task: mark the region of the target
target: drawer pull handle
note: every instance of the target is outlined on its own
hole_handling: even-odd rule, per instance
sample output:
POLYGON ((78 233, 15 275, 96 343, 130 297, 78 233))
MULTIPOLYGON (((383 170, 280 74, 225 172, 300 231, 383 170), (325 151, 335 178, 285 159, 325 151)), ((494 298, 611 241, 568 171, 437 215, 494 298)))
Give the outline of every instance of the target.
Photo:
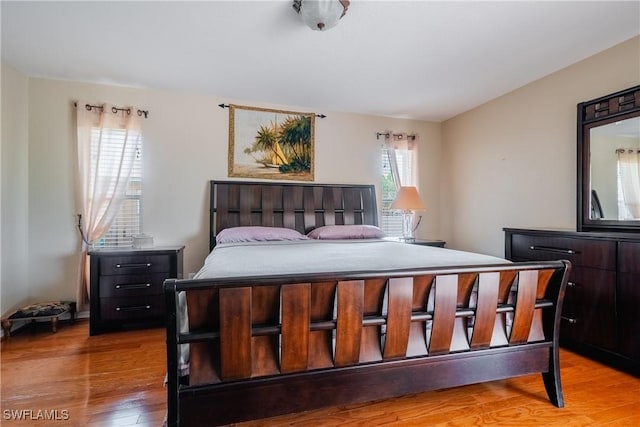
POLYGON ((561 318, 571 324, 576 324, 578 323, 578 319, 562 316, 561 318))
POLYGON ((532 246, 534 245, 530 246, 530 250, 539 251, 551 252, 556 253, 568 254, 570 255, 579 254, 579 252, 571 249, 566 249, 549 247, 541 246, 532 246))
POLYGON ((132 311, 143 310, 147 310, 151 309, 151 306, 149 305, 144 305, 140 306, 134 306, 120 307, 116 307, 115 310, 118 311, 132 311))
POLYGON ((152 263, 134 263, 130 264, 116 264, 116 268, 150 268, 152 265, 152 263))
POLYGON ((153 285, 150 283, 143 283, 139 284, 119 284, 115 285, 115 289, 142 289, 151 287, 153 285))

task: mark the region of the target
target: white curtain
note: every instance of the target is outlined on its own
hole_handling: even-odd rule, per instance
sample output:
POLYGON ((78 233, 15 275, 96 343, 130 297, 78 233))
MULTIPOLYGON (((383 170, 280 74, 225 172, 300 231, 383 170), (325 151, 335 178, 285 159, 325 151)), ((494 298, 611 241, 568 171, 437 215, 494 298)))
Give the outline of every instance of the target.
POLYGON ((640 219, 640 150, 628 150, 618 149, 617 153, 620 175, 623 199, 626 207, 634 219, 640 219))
POLYGON ((97 107, 85 102, 77 102, 77 158, 78 162, 77 197, 79 205, 79 216, 78 225, 82 239, 79 264, 79 271, 76 296, 78 310, 86 310, 90 295, 89 284, 88 251, 92 244, 104 236, 109 229, 124 200, 135 157, 142 141, 141 128, 142 117, 137 114, 138 108, 119 109, 107 104, 97 107))
MULTIPOLYGON (((395 188, 395 193, 394 197, 396 197, 401 186, 417 186, 417 135, 408 135, 404 133, 395 133, 389 130, 385 135, 384 146, 388 155, 389 164, 395 188)), ((413 230, 417 229, 420 221, 414 226, 416 215, 414 211, 409 220, 405 215, 400 216, 388 213, 386 217, 383 208, 383 228, 387 233, 395 229, 399 225, 395 222, 401 219, 402 231, 402 235, 406 234, 405 228, 409 227, 413 230), (408 221, 412 222, 410 226, 406 223, 408 221)))
POLYGON ((389 162, 395 186, 397 192, 401 186, 415 186, 417 181, 416 176, 416 170, 415 163, 417 159, 417 135, 408 135, 404 133, 399 133, 387 132, 384 143, 389 157, 389 162), (404 156, 405 159, 409 159, 413 163, 407 168, 402 168, 411 172, 402 176, 398 163, 401 149, 412 153, 408 156, 404 156))

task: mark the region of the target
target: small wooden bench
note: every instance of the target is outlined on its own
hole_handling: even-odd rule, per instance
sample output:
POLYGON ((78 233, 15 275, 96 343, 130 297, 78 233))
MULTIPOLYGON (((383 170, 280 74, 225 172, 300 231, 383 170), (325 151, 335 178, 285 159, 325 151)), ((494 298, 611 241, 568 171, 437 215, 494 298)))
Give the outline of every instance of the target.
POLYGON ((69 313, 72 322, 75 320, 76 306, 76 302, 66 301, 53 301, 47 302, 31 304, 20 308, 4 318, 0 321, 5 337, 10 339, 11 333, 11 328, 13 321, 17 321, 30 320, 34 322, 38 320, 45 320, 49 319, 51 322, 51 328, 53 333, 57 332, 57 327, 60 316, 64 314, 69 313))

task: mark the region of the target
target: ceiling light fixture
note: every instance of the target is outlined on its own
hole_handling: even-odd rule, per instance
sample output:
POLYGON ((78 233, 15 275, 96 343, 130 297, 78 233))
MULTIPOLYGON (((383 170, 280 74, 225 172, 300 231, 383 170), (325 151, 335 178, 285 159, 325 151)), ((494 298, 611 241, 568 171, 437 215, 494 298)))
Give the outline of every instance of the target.
POLYGON ((334 27, 345 14, 349 6, 350 1, 346 0, 293 0, 293 7, 307 25, 312 29, 318 31, 325 31, 334 27))

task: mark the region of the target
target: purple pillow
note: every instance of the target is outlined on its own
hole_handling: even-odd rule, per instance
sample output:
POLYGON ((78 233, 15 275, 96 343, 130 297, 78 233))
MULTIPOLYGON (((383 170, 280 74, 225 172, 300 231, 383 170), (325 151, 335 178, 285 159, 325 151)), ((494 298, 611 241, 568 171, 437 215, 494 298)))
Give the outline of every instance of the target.
POLYGON ((235 227, 224 229, 216 235, 216 244, 245 242, 268 241, 297 240, 305 240, 308 238, 295 230, 286 228, 274 227, 252 226, 247 226, 243 227, 235 227))
POLYGON ((307 234, 308 238, 317 239, 335 240, 346 239, 364 239, 385 238, 385 233, 380 228, 370 225, 330 225, 316 228, 307 234))

